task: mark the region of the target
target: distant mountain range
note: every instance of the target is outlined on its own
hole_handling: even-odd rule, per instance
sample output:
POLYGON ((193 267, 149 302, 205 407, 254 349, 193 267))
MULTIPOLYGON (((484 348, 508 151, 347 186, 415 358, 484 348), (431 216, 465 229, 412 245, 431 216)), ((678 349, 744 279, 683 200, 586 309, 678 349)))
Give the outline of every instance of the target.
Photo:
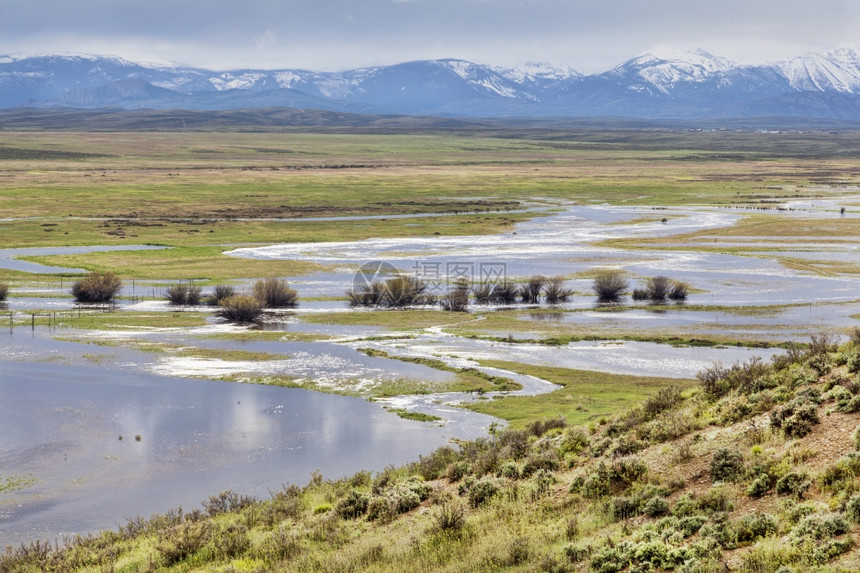
POLYGON ((860 120, 860 48, 846 45, 823 54, 812 54, 769 65, 738 65, 703 51, 672 54, 644 53, 604 73, 586 76, 571 70, 536 64, 514 69, 497 68, 454 59, 419 61, 330 73, 301 70, 234 70, 223 72, 187 67, 143 64, 112 57, 82 56, 0 57, 0 107, 226 110, 283 107, 366 114, 395 114, 461 117, 494 117, 611 116, 657 119, 690 119, 769 116, 860 120))

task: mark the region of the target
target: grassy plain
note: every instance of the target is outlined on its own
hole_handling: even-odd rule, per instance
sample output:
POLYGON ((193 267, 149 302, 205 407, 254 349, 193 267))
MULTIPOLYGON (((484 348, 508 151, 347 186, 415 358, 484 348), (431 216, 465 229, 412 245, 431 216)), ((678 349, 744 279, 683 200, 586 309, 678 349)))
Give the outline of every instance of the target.
MULTIPOLYGON (((331 482, 316 476, 306 488, 287 488, 267 501, 203 506, 208 511, 133 520, 119 532, 84 538, 64 552, 36 544, 0 555, 0 570, 41 571, 50 562, 67 571, 351 571, 456 570, 495 571, 678 570, 701 571, 855 570, 860 503, 856 457, 840 461, 839 454, 856 448, 858 347, 797 354, 795 362, 757 371, 744 389, 713 397, 701 391, 657 394, 673 385, 690 386, 690 381, 612 375, 498 361, 483 364, 554 381, 563 387, 547 395, 480 401, 471 408, 511 421, 512 430, 442 450, 408 466, 331 482), (809 443, 764 428, 768 416, 796 406, 817 414, 809 443), (715 484, 708 471, 719 448, 739 452, 744 472, 734 485, 715 484), (808 488, 795 495, 777 492, 779 480, 793 473, 808 488), (577 428, 536 431, 534 422, 558 415, 577 428), (843 525, 815 539, 808 517, 843 525), (748 515, 764 515, 761 528, 751 533, 748 515), (352 511, 362 499, 376 505, 352 511), (812 551, 825 539, 824 553, 812 551)), ((156 244, 171 249, 44 257, 31 260, 146 279, 215 281, 304 274, 327 267, 306 261, 250 261, 223 256, 233 246, 393 237, 500 233, 541 212, 522 210, 572 204, 636 205, 656 208, 644 221, 661 220, 661 206, 694 205, 730 210, 742 216, 737 226, 666 238, 610 241, 624 249, 685 249, 743 254, 769 252, 788 266, 832 274, 857 274, 856 266, 783 252, 797 240, 824 248, 835 239, 858 241, 860 227, 850 215, 778 217, 774 206, 790 200, 837 200, 852 212, 859 208, 856 187, 860 174, 860 133, 787 133, 529 129, 510 128, 464 131, 313 133, 298 129, 246 131, 0 132, 0 232, 3 247, 156 244), (321 218, 361 216, 372 219, 326 220, 321 218)), ((571 341, 607 337, 679 344, 761 344, 745 336, 708 335, 698 339, 667 331, 637 333, 542 321, 523 311, 470 314, 412 311, 301 314, 300 321, 314 324, 379 326, 406 342, 425 328, 457 336, 561 345, 571 341)), ((206 325, 208 314, 195 312, 122 312, 61 315, 59 336, 74 337, 78 330, 124 331, 189 329, 206 325)), ((374 396, 453 389, 494 390, 501 382, 457 371, 448 384, 394 379, 373 389, 329 387, 284 376, 233 379, 374 396)), ((136 340, 132 337, 103 342, 197 358, 273 360, 280 354, 136 340)), ((204 336, 216 340, 321 340, 326 335, 244 330, 204 336)), ((0 492, 27 486, 26 477, 0 479, 0 492)), ((0 270, 0 281, 29 279, 26 273, 0 270)))

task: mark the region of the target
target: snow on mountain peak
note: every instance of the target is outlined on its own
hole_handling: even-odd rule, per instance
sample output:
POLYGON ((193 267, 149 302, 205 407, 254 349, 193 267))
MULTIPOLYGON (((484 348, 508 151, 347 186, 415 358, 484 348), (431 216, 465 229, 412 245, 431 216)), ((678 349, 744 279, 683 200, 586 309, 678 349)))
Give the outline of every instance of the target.
POLYGON ((493 71, 505 78, 519 84, 544 80, 564 80, 572 78, 582 77, 581 73, 574 69, 569 67, 559 67, 543 62, 528 62, 512 68, 492 67, 493 71))
POLYGON ((852 45, 843 45, 824 54, 812 53, 783 62, 777 65, 778 69, 788 80, 790 85, 794 88, 801 91, 834 91, 842 93, 857 93, 860 89, 860 49, 852 45))
POLYGON ((703 82, 720 73, 727 72, 736 65, 728 59, 712 55, 704 50, 682 51, 661 48, 656 50, 643 53, 611 70, 609 74, 619 76, 633 74, 666 95, 674 85, 680 82, 690 82, 694 83, 703 82))

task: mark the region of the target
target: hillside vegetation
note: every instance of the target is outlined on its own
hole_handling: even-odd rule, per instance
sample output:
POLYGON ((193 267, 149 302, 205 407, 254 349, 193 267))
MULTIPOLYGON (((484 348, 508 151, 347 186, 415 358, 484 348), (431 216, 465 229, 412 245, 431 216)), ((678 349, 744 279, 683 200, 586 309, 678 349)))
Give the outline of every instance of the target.
POLYGON ((533 420, 525 429, 494 430, 488 438, 446 446, 407 466, 330 481, 316 474, 305 487, 287 486, 261 501, 228 491, 212 496, 197 509, 133 519, 117 530, 75 539, 60 547, 39 541, 0 553, 0 572, 298 571, 592 571, 604 573, 627 571, 723 572, 857 571, 860 566, 860 479, 860 331, 856 328, 850 340, 840 346, 832 335, 815 336, 807 346, 790 349, 769 364, 756 359, 730 366, 716 364, 699 374, 697 388, 664 388, 629 412, 571 427, 562 419, 533 420))

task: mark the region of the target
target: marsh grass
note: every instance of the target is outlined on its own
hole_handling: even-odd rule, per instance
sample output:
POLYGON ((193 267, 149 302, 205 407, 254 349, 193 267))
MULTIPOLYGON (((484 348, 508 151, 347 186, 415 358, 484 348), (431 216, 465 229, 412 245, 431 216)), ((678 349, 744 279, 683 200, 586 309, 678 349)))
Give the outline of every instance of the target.
POLYGON ((295 307, 298 303, 298 296, 297 291, 289 286, 286 280, 279 278, 270 277, 256 281, 252 288, 253 297, 257 299, 261 306, 268 308, 276 308, 295 307))
POLYGON ((262 313, 264 308, 260 301, 255 297, 244 295, 236 295, 225 298, 220 303, 216 315, 227 320, 242 323, 248 323, 256 321, 262 313))

